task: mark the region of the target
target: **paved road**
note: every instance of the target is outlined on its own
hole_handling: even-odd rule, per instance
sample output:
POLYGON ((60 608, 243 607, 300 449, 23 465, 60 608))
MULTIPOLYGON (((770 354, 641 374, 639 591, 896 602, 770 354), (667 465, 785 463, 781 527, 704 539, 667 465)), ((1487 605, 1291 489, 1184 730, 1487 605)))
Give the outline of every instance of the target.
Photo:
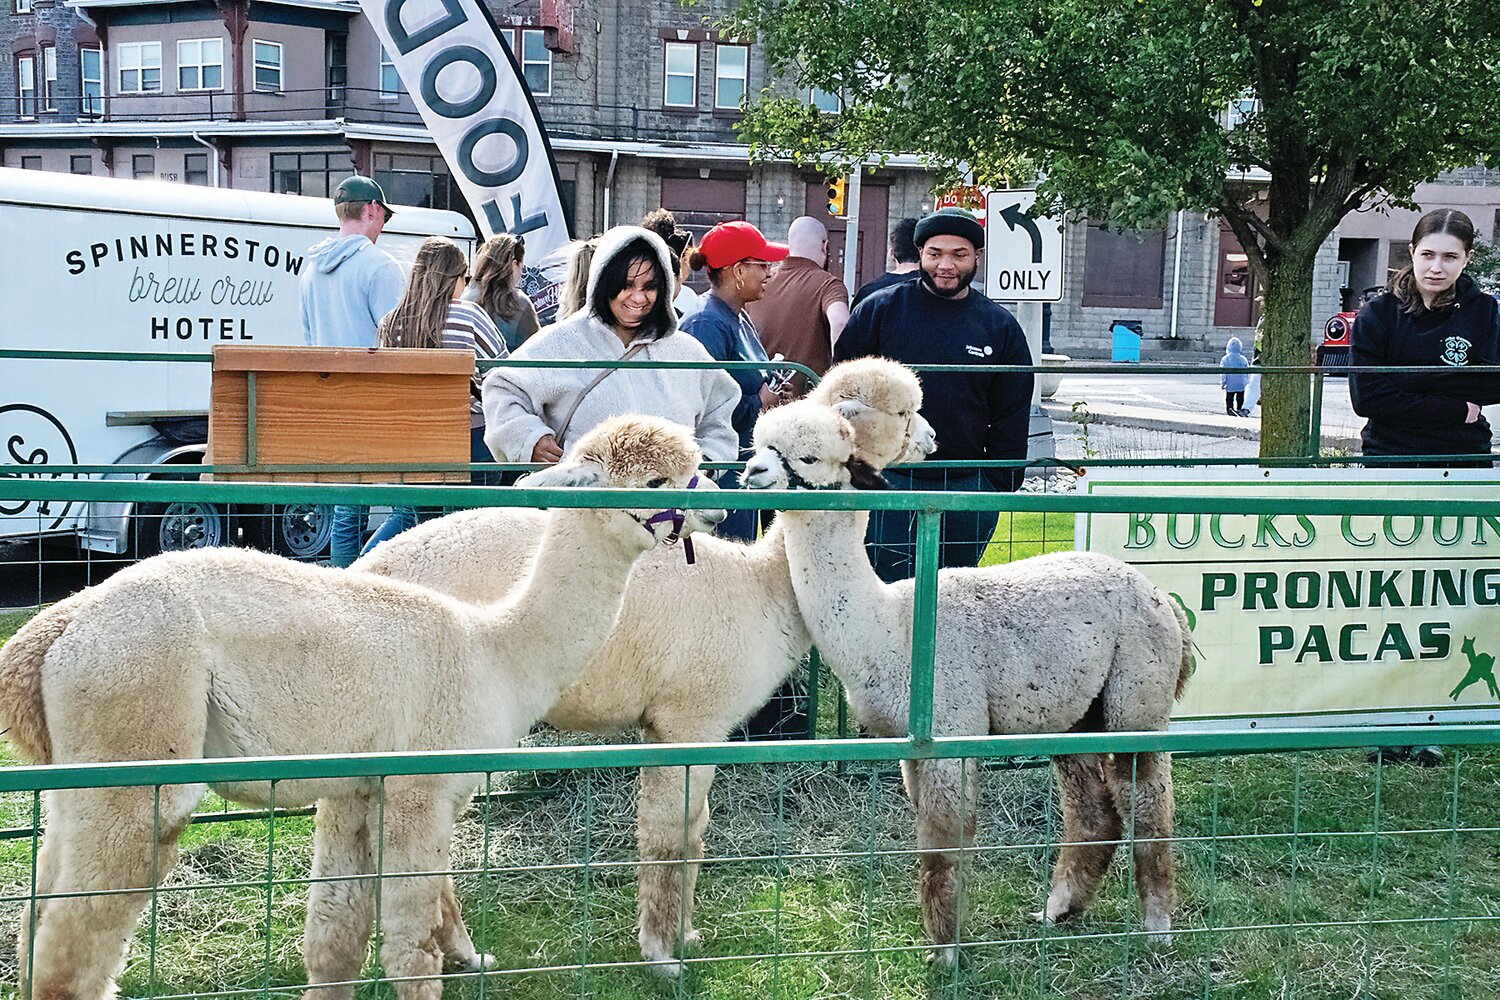
POLYGON ((0 542, 0 608, 29 607, 58 600, 86 586, 102 581, 127 563, 118 558, 91 553, 79 554, 73 546, 48 546, 39 548, 36 542, 0 542))
MULTIPOLYGON (((1081 400, 1092 406, 1113 405, 1144 407, 1179 415, 1224 413, 1224 394, 1219 387, 1219 375, 1143 375, 1124 372, 1117 374, 1064 375, 1053 402, 1065 405, 1081 400)), ((1354 412, 1348 395, 1347 378, 1331 377, 1324 380, 1323 421, 1326 430, 1357 431, 1364 423, 1354 412)))

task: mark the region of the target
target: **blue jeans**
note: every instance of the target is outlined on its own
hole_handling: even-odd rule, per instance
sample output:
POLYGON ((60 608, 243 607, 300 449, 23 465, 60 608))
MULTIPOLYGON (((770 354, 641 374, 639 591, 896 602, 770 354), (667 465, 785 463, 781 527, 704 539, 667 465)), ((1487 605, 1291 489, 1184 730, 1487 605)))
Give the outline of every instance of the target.
POLYGON ((360 554, 367 554, 381 543, 415 526, 418 522, 417 508, 398 506, 392 508, 391 512, 365 545, 360 554))
POLYGON ((360 555, 364 528, 368 518, 369 508, 365 506, 335 505, 333 510, 332 533, 330 544, 330 565, 341 568, 351 565, 360 555))
MULTIPOLYGON (((866 546, 872 566, 883 581, 891 583, 915 576, 917 513, 908 511, 872 511, 866 538, 866 546)), ((994 533, 998 520, 998 511, 952 511, 942 515, 939 567, 977 567, 994 533)), ((887 470, 884 474, 892 489, 907 490, 965 492, 986 492, 994 489, 982 472, 951 471, 942 479, 920 479, 900 470, 887 470)))

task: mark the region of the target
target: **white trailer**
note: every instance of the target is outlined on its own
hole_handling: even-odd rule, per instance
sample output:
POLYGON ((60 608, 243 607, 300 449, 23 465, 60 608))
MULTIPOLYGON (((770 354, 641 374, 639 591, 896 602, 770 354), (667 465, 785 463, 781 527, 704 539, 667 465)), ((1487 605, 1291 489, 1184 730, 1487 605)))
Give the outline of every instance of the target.
MULTIPOLYGON (((333 204, 326 199, 0 168, 0 349, 139 352, 171 357, 207 353, 218 343, 302 344, 298 282, 308 248, 337 230, 333 204)), ((102 478, 189 478, 204 455, 210 367, 201 362, 99 361, 0 358, 0 477, 86 478, 76 473, 48 473, 51 465, 150 465, 163 467, 159 474, 105 473, 102 478)), ((75 542, 88 551, 144 555, 164 549, 221 544, 242 535, 293 556, 313 557, 328 544, 328 519, 317 506, 237 510, 201 503, 136 506, 128 503, 6 502, 0 481, 0 538, 35 537, 75 542)), ((400 207, 378 242, 407 268, 423 240, 434 235, 452 238, 472 254, 475 238, 473 225, 460 213, 400 207)))

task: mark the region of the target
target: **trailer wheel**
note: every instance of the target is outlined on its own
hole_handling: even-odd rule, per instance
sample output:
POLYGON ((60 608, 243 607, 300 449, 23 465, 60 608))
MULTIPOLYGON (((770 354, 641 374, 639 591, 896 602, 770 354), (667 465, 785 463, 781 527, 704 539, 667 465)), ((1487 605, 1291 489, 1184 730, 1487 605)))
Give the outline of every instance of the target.
POLYGON ((221 546, 230 543, 229 516, 224 508, 215 504, 198 501, 179 501, 166 504, 141 504, 137 506, 132 522, 136 558, 143 559, 162 552, 175 551, 221 546))
POLYGON ((303 503, 272 506, 269 514, 270 526, 269 539, 270 551, 300 561, 314 561, 327 557, 331 545, 333 509, 332 505, 303 503))

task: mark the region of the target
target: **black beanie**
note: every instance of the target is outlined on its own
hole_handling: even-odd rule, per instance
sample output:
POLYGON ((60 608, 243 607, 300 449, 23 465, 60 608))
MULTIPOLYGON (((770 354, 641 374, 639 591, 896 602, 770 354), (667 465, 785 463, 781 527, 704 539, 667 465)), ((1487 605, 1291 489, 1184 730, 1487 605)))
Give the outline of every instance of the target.
POLYGON ((977 251, 984 248, 984 229, 972 213, 962 208, 948 207, 937 211, 923 218, 917 223, 914 234, 914 242, 919 249, 929 238, 939 235, 953 235, 969 240, 977 251))

